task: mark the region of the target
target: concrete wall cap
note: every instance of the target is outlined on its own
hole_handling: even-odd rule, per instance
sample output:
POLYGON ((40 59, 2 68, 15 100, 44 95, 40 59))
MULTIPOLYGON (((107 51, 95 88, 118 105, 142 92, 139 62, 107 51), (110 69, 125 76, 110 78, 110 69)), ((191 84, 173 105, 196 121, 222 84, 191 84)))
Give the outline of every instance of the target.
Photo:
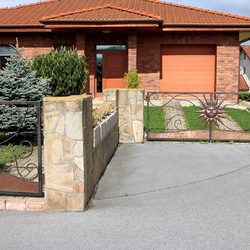
POLYGON ((117 91, 115 90, 122 91, 130 91, 131 90, 140 91, 144 90, 143 91, 146 89, 132 89, 121 88, 117 89, 105 89, 104 92, 109 91, 117 91))
POLYGON ((84 94, 82 95, 74 95, 62 97, 45 97, 43 100, 44 102, 59 101, 71 102, 74 101, 83 101, 93 98, 91 97, 93 96, 84 94))

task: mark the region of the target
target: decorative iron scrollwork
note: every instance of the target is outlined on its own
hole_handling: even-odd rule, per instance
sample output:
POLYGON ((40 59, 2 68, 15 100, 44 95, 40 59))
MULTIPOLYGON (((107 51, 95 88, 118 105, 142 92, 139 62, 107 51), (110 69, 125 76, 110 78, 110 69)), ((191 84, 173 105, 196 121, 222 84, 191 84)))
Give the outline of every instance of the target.
POLYGON ((40 111, 41 107, 40 102, 18 102, 0 101, 0 107, 1 105, 0 114, 1 124, 5 132, 3 137, 0 142, 0 148, 1 148, 7 151, 12 155, 14 160, 10 163, 7 163, 3 156, 0 156, 0 174, 11 175, 17 177, 22 180, 31 183, 38 183, 41 179, 41 161, 42 163, 41 154, 41 122, 40 111), (13 141, 22 153, 18 154, 11 149, 10 145, 13 141), (7 124, 11 124, 11 128, 10 131, 6 130, 7 124))

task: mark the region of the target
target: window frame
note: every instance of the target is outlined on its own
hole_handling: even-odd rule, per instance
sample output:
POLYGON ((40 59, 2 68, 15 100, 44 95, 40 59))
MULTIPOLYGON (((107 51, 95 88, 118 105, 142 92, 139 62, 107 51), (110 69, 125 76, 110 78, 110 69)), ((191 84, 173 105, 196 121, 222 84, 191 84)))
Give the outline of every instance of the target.
POLYGON ((12 47, 11 47, 8 45, 0 45, 0 48, 9 48, 11 53, 10 53, 6 53, 1 54, 0 52, 0 58, 3 58, 5 62, 4 66, 3 64, 2 66, 2 60, 0 60, 0 70, 4 69, 2 68, 5 67, 6 63, 6 62, 5 58, 8 57, 12 56, 10 55, 14 53, 13 49, 12 52, 11 51, 12 47))

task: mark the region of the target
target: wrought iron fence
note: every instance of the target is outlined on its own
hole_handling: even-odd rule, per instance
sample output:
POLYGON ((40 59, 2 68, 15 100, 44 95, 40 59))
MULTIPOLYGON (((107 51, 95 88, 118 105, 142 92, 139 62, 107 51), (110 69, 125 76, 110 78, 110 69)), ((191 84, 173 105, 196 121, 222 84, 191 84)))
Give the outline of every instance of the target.
POLYGON ((146 131, 148 140, 189 140, 216 141, 235 141, 246 142, 250 141, 250 93, 234 93, 212 92, 207 92, 203 93, 199 92, 147 92, 147 126, 146 131))
POLYGON ((33 101, 0 101, 0 194, 27 195, 42 196, 42 161, 41 118, 41 103, 33 101))

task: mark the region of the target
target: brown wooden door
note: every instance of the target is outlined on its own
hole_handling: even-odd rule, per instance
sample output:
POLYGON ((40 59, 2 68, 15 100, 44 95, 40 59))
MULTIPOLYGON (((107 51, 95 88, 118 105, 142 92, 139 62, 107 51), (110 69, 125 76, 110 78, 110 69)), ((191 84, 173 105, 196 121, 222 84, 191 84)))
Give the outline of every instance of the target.
POLYGON ((103 89, 112 88, 124 88, 125 86, 124 74, 126 70, 126 55, 125 51, 108 51, 104 53, 103 74, 103 79, 104 84, 103 89))
MULTIPOLYGON (((102 76, 102 84, 103 82, 102 90, 110 88, 125 88, 126 83, 125 82, 124 78, 124 74, 127 70, 127 66, 126 51, 98 51, 98 54, 102 54, 103 55, 102 76)), ((102 94, 100 93, 95 96, 99 96, 102 94)))

